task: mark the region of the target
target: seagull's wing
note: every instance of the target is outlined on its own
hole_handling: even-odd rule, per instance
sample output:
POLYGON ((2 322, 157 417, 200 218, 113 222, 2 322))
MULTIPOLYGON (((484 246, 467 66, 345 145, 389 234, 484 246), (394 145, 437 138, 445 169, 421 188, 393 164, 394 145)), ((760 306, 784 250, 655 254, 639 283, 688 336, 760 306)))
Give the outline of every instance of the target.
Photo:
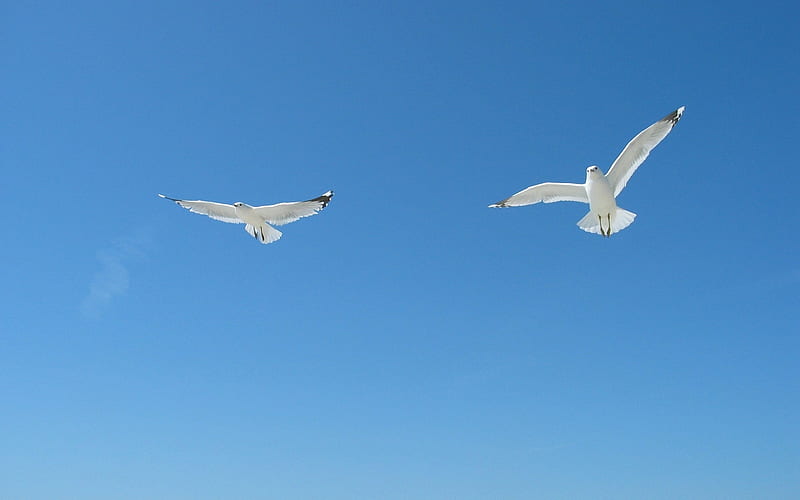
POLYGON ((158 194, 159 197, 173 201, 179 205, 195 213, 206 215, 213 219, 230 223, 244 223, 236 215, 234 206, 226 204, 198 200, 194 201, 181 200, 168 197, 162 194, 158 194))
POLYGON ((680 120, 685 107, 682 106, 659 121, 650 126, 641 132, 629 142, 614 162, 606 175, 616 197, 623 189, 632 175, 648 156, 653 148, 661 142, 670 132, 676 123, 680 120))
POLYGON ((269 223, 276 225, 284 225, 295 221, 301 218, 313 215, 317 213, 327 206, 334 194, 333 191, 329 191, 318 197, 307 201, 279 203, 279 204, 254 207, 254 211, 269 223))
POLYGON ((588 197, 585 188, 583 184, 563 183, 541 183, 527 188, 502 201, 489 205, 491 207, 504 207, 523 206, 541 202, 548 203, 559 201, 572 201, 588 203, 588 197))

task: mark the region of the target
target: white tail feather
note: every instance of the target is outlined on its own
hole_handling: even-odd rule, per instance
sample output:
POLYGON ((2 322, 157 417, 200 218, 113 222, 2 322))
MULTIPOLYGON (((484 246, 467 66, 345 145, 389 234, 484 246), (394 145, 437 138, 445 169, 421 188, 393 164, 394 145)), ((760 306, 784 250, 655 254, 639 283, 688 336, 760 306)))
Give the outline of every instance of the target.
POLYGON ((250 235, 254 237, 262 243, 265 244, 271 243, 281 238, 282 233, 268 224, 265 223, 257 227, 250 224, 246 224, 245 229, 250 235))
MULTIPOLYGON (((616 233, 629 226, 634 221, 636 214, 621 208, 617 207, 615 213, 611 215, 611 234, 616 233)), ((597 213, 591 211, 586 215, 576 224, 583 230, 591 233, 599 234, 603 234, 601 229, 600 220, 597 213)))

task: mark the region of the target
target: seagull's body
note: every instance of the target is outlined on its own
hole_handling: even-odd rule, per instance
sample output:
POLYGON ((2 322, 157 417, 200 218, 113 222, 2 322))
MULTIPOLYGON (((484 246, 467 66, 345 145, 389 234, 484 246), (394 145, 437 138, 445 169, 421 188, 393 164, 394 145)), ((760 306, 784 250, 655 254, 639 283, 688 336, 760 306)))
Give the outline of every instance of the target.
POLYGON ((254 207, 242 202, 237 202, 232 205, 199 200, 190 201, 172 198, 159 193, 158 196, 175 202, 179 205, 195 213, 206 215, 216 220, 231 223, 244 223, 246 231, 262 243, 267 244, 281 239, 282 233, 269 224, 284 225, 304 217, 314 215, 327 206, 333 196, 333 191, 329 191, 318 197, 305 201, 280 203, 273 205, 258 206, 254 207))
POLYGON ((614 196, 613 189, 607 179, 597 167, 590 167, 587 171, 587 176, 585 184, 585 188, 590 208, 590 214, 598 216, 598 220, 602 221, 603 214, 615 214, 618 208, 616 204, 616 200, 614 196))
POLYGON ((561 183, 544 183, 529 187, 500 202, 490 205, 490 207, 505 207, 529 205, 541 202, 548 203, 558 201, 575 201, 589 204, 589 213, 576 224, 585 231, 608 236, 623 229, 632 223, 637 214, 619 208, 616 203, 616 198, 625 186, 632 175, 648 156, 651 150, 665 138, 680 119, 684 110, 682 106, 662 119, 645 129, 630 141, 614 162, 606 175, 595 165, 586 169, 586 180, 584 184, 561 183))

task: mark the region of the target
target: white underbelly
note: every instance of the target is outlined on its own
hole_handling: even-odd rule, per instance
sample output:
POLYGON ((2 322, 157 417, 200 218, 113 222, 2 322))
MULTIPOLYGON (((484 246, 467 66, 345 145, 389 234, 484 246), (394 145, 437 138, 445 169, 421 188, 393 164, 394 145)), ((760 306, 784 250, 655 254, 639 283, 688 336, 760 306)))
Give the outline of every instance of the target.
POLYGON ((593 182, 588 186, 587 195, 589 199, 590 210, 595 213, 603 215, 608 214, 613 214, 616 210, 616 202, 611 189, 607 182, 593 182))
POLYGON ((251 209, 246 208, 242 208, 236 207, 236 214, 239 219, 248 224, 258 227, 264 222, 263 218, 258 215, 251 209))

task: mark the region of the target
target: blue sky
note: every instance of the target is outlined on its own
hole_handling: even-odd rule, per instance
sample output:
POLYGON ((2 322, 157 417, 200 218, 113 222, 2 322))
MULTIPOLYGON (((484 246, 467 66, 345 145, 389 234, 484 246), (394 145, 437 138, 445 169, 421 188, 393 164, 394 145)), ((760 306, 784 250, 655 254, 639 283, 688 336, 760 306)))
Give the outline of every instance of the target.
POLYGON ((723 9, 694 2, 574 2, 549 5, 515 2, 44 2, 2 5, 2 191, 8 216, 1 254, 0 417, 0 496, 11 499, 274 498, 284 499, 785 498, 800 497, 799 290, 797 184, 792 152, 798 132, 797 6, 789 2, 727 3, 723 9), (582 182, 587 165, 608 166, 634 134, 683 104, 684 118, 632 178, 617 203, 639 215, 632 226, 606 240, 574 226, 587 209, 573 202, 498 211, 486 205, 542 181, 582 182), (261 246, 239 227, 196 216, 155 196, 261 204, 312 198, 330 189, 337 194, 325 212, 285 227, 281 241, 261 246))

